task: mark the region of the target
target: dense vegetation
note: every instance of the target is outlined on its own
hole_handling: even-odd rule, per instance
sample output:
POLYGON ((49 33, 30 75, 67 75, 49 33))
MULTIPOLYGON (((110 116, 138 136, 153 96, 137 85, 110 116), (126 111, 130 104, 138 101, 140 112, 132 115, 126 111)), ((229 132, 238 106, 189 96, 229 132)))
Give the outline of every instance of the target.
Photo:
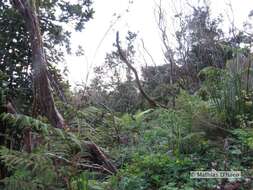
MULTIPOLYGON (((95 76, 89 85, 72 92, 65 77, 57 68, 57 64, 64 59, 64 51, 71 52, 70 45, 71 33, 62 27, 67 23, 72 23, 78 31, 84 30, 84 26, 93 16, 92 2, 88 0, 77 1, 72 4, 68 1, 54 0, 35 1, 29 0, 5 1, 0 2, 0 146, 0 189, 13 190, 56 190, 60 189, 79 190, 199 190, 207 189, 214 190, 248 190, 253 189, 253 67, 252 45, 253 39, 251 23, 246 23, 247 28, 240 30, 233 26, 229 35, 222 31, 222 18, 212 18, 207 4, 192 6, 192 12, 187 15, 177 13, 174 18, 180 26, 174 34, 176 47, 171 47, 166 24, 166 14, 161 6, 157 8, 158 18, 158 28, 162 37, 165 63, 141 68, 142 75, 139 76, 137 67, 135 41, 138 35, 129 31, 124 41, 120 41, 119 32, 114 44, 115 50, 107 54, 103 65, 94 69, 95 76), (212 171, 242 171, 242 177, 233 179, 190 179, 190 171, 212 171), (125 41, 126 49, 120 47, 125 41)), ((249 18, 253 16, 251 11, 249 18)))

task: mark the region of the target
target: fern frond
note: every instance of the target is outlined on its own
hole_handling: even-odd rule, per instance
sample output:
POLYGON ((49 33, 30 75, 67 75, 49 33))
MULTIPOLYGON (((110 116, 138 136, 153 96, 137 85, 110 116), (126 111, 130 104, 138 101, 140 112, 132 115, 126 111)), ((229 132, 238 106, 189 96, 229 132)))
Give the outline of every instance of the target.
POLYGON ((8 113, 2 113, 0 116, 0 120, 1 120, 7 123, 7 125, 12 126, 11 130, 21 130, 21 131, 25 128, 30 128, 32 131, 46 135, 48 135, 48 125, 34 118, 24 115, 18 114, 16 115, 8 113))

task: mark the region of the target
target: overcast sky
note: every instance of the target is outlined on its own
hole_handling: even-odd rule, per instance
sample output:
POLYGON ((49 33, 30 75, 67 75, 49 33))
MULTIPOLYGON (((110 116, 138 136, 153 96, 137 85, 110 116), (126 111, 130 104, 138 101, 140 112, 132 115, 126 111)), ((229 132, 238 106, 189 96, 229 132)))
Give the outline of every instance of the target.
MULTIPOLYGON (((74 32, 72 38, 72 47, 74 51, 78 45, 83 47, 85 54, 84 56, 66 55, 66 63, 69 70, 69 79, 72 85, 78 84, 86 81, 87 72, 90 72, 89 78, 92 78, 92 68, 102 64, 106 53, 112 51, 112 45, 115 40, 115 34, 118 29, 123 39, 128 30, 138 33, 137 45, 136 49, 141 51, 140 39, 143 39, 147 48, 157 62, 159 62, 163 59, 159 34, 156 23, 154 13, 156 6, 155 0, 93 0, 94 2, 93 6, 95 11, 94 19, 88 22, 84 31, 80 33, 74 32)), ((246 21, 249 13, 253 8, 253 0, 209 0, 211 8, 211 15, 216 16, 222 13, 225 21, 224 28, 229 28, 227 15, 231 15, 231 11, 228 6, 228 3, 231 2, 233 9, 235 23, 239 28, 242 27, 243 22, 246 21)), ((175 29, 174 25, 170 21, 170 17, 175 14, 175 11, 182 9, 186 12, 191 8, 185 4, 185 0, 163 0, 162 3, 166 9, 171 27, 169 32, 173 32, 175 29)), ((188 0, 189 3, 195 4, 200 0, 188 0)), ((138 65, 144 64, 142 60, 138 58, 138 65)))

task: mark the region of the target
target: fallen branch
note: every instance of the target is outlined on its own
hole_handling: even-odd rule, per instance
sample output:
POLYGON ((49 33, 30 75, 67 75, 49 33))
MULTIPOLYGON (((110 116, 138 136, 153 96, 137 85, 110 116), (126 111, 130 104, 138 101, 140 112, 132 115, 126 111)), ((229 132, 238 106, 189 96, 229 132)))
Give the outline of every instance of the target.
POLYGON ((70 165, 71 165, 77 168, 82 169, 88 170, 89 168, 89 170, 100 171, 104 173, 107 173, 111 175, 115 174, 106 168, 100 165, 96 164, 86 164, 82 163, 74 162, 62 157, 55 154, 49 153, 47 153, 47 155, 58 160, 70 165))

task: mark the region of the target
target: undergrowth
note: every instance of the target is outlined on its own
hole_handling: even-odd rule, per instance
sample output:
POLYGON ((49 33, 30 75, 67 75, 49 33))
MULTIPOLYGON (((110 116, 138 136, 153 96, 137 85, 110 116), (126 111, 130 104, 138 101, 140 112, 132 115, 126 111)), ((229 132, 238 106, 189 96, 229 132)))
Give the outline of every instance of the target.
MULTIPOLYGON (((19 189, 24 190, 60 189, 81 190, 148 190, 152 189, 165 190, 174 190, 217 189, 225 182, 221 179, 190 179, 190 171, 208 171, 215 170, 242 171, 241 189, 252 189, 251 177, 253 173, 252 167, 253 159, 253 131, 250 127, 251 118, 247 108, 237 109, 236 102, 231 116, 228 110, 232 109, 225 101, 235 101, 224 97, 230 89, 216 87, 211 93, 205 89, 208 97, 203 97, 203 88, 200 95, 190 95, 183 91, 177 96, 175 109, 150 109, 132 114, 115 113, 110 110, 91 106, 78 109, 73 106, 59 103, 60 108, 65 111, 65 115, 70 127, 64 130, 51 127, 45 118, 40 117, 35 118, 19 114, 1 113, 0 118, 2 128, 0 154, 2 177, 0 184, 0 189, 13 190, 19 189), (108 155, 118 169, 116 175, 109 175, 94 169, 99 166, 94 164, 86 145, 87 141, 97 143, 103 152, 108 155), (237 117, 235 126, 228 126, 231 121, 231 117, 237 117), (244 118, 239 121, 239 116, 244 118), (89 168, 84 166, 94 166, 89 168)), ((238 101, 244 101, 243 105, 248 106, 244 96, 240 96, 238 101)), ((2 96, 1 105, 3 105, 4 88, 2 84, 1 89, 2 96)), ((231 180, 226 183, 235 183, 239 181, 231 180)))

